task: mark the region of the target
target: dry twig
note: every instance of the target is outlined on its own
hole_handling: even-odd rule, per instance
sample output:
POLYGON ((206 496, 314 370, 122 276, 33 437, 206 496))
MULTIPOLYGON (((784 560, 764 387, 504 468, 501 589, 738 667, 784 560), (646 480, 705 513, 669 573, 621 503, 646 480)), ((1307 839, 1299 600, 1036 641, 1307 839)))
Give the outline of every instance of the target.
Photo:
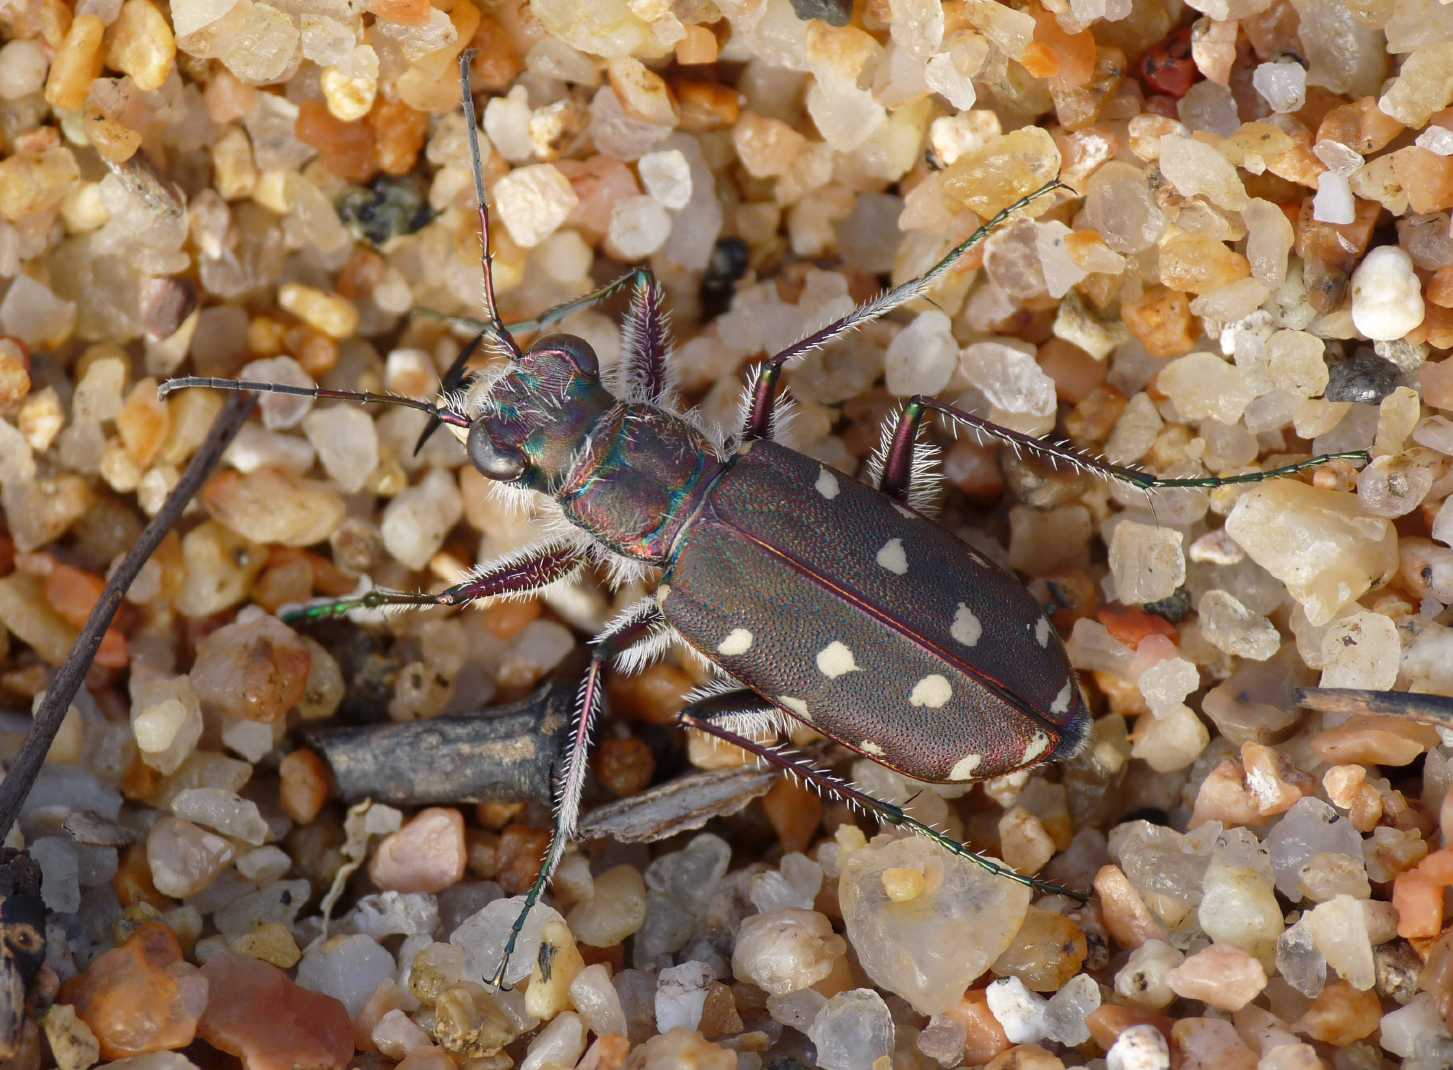
POLYGON ((0 841, 8 835, 32 787, 72 701, 85 680, 105 632, 114 619, 125 593, 166 534, 172 529, 246 419, 256 402, 250 397, 238 397, 225 407, 173 490, 108 581, 73 648, 51 682, 24 745, 0 782, 0 841))

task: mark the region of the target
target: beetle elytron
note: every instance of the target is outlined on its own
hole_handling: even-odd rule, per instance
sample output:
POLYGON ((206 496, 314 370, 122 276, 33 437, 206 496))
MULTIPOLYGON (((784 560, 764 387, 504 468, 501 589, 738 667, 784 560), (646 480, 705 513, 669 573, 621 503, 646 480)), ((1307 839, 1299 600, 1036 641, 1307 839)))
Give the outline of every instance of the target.
POLYGON ((541 895, 575 830, 606 663, 634 672, 678 642, 717 667, 719 682, 697 694, 680 717, 683 724, 740 746, 887 822, 908 827, 995 872, 1046 891, 1064 888, 1016 873, 809 764, 803 757, 752 738, 796 721, 914 780, 947 784, 991 777, 1072 756, 1086 740, 1090 717, 1062 643, 1023 584, 927 518, 933 502, 930 446, 919 442, 920 422, 932 411, 980 436, 1058 464, 1072 465, 1140 487, 1212 486, 1296 472, 1329 457, 1231 478, 1161 479, 1003 428, 930 398, 912 397, 885 431, 865 485, 777 442, 780 375, 788 362, 924 294, 995 226, 1029 202, 1063 187, 1055 181, 1006 208, 919 278, 894 288, 763 362, 746 388, 740 432, 724 438, 683 412, 673 387, 663 290, 644 269, 516 328, 539 331, 578 308, 632 287, 620 371, 604 380, 590 346, 572 335, 545 336, 523 352, 498 314, 493 289, 488 216, 466 52, 459 60, 483 242, 484 299, 488 322, 451 371, 436 401, 195 377, 164 384, 163 391, 195 386, 281 392, 420 408, 455 431, 475 468, 508 493, 550 500, 556 523, 544 543, 484 567, 439 594, 380 591, 308 608, 303 615, 317 617, 380 606, 458 606, 488 598, 525 595, 570 578, 589 562, 603 563, 616 581, 658 574, 656 593, 616 616, 594 640, 557 789, 553 838, 493 980, 500 984, 526 915, 541 895), (465 378, 464 361, 481 340, 508 359, 494 372, 465 378))

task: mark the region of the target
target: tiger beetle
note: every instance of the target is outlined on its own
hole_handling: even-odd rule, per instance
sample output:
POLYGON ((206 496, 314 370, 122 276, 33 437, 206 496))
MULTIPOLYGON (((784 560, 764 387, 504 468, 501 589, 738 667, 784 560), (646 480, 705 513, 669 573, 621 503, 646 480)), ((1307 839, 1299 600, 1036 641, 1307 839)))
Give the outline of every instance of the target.
POLYGON ((490 228, 466 51, 459 59, 482 240, 485 322, 432 401, 358 392, 195 377, 164 383, 162 393, 194 387, 271 392, 418 408, 459 437, 470 461, 498 489, 521 503, 545 500, 554 533, 540 544, 473 570, 467 579, 436 593, 373 590, 362 596, 303 607, 292 619, 320 619, 362 608, 454 606, 535 594, 598 563, 615 585, 655 575, 655 592, 616 615, 592 641, 556 789, 552 840, 509 936, 493 983, 500 985, 528 913, 543 893, 576 829, 593 728, 601 711, 604 668, 636 673, 677 644, 711 665, 717 680, 689 696, 678 724, 741 748, 827 795, 929 839, 991 873, 1044 892, 1086 897, 1052 882, 1021 874, 828 772, 797 751, 761 742, 800 724, 915 781, 960 785, 1069 758, 1087 742, 1090 716, 1063 644, 1034 598, 1012 573, 975 552, 934 521, 936 449, 921 436, 930 413, 990 443, 1145 490, 1216 487, 1294 474, 1336 458, 1367 462, 1366 452, 1331 453, 1270 470, 1225 477, 1163 478, 1006 428, 928 396, 912 396, 887 424, 862 482, 783 445, 780 378, 790 362, 924 295, 994 228, 1025 206, 1066 186, 1054 180, 1003 209, 920 277, 894 287, 756 365, 743 395, 741 428, 719 435, 683 406, 675 388, 663 288, 641 267, 593 293, 512 326, 500 320, 494 293, 490 228), (514 335, 536 332, 629 288, 621 367, 603 376, 591 347, 577 336, 549 334, 522 351, 514 335), (481 374, 464 375, 465 360, 482 344, 505 359, 481 374))

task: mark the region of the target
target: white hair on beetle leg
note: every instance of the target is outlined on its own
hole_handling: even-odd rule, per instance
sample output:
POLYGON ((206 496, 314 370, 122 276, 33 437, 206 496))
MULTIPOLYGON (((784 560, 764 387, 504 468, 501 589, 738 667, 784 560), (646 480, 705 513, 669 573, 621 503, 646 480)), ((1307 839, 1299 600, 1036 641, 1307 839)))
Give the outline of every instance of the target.
POLYGON ((713 724, 730 732, 758 741, 788 738, 791 730, 788 716, 764 700, 761 708, 722 714, 712 719, 713 724))
POLYGON ((593 642, 597 645, 609 638, 629 628, 646 623, 649 628, 647 634, 614 656, 613 663, 625 675, 635 675, 662 657, 680 639, 676 629, 666 621, 653 597, 647 596, 632 604, 612 618, 593 642))
POLYGON ((683 698, 683 707, 688 713, 693 705, 728 695, 751 693, 761 702, 757 708, 728 713, 718 713, 707 719, 713 724, 736 734, 755 738, 789 738, 793 723, 790 717, 766 699, 755 695, 750 689, 730 675, 718 670, 718 674, 714 679, 689 691, 683 698))
POLYGON ((995 424, 972 413, 934 410, 937 415, 948 422, 951 435, 957 440, 961 429, 973 436, 975 442, 981 446, 1000 445, 1009 447, 1018 459, 1028 455, 1036 458, 1055 470, 1071 470, 1085 473, 1105 481, 1120 483, 1149 495, 1151 488, 1132 477, 1152 478, 1139 464, 1113 465, 1102 456, 1079 447, 1067 440, 1042 439, 995 424))
POLYGON ((717 673, 713 678, 687 692, 683 699, 683 708, 687 708, 697 702, 750 689, 726 672, 718 668, 717 673))
POLYGON ((665 645, 669 646, 675 634, 651 599, 642 599, 615 616, 590 642, 593 648, 591 664, 582 681, 577 695, 565 757, 564 772, 557 782, 555 792, 555 827, 551 845, 541 872, 550 873, 576 832, 595 719, 600 711, 604 664, 600 650, 600 646, 627 629, 647 622, 652 626, 647 636, 614 655, 613 662, 623 667, 637 647, 652 647, 660 641, 660 629, 665 628, 665 645))
MULTIPOLYGON (((920 422, 915 429, 914 451, 906 497, 907 506, 929 517, 937 516, 941 507, 943 478, 938 468, 942 452, 937 444, 926 437, 924 422, 920 422)), ((881 487, 884 472, 893 439, 903 411, 901 406, 897 414, 884 420, 880 429, 880 440, 870 454, 865 473, 872 486, 881 487)))
POLYGON ((647 403, 670 412, 677 410, 677 375, 672 358, 674 350, 670 324, 671 314, 667 306, 664 290, 651 275, 633 286, 631 304, 621 324, 621 356, 613 375, 615 393, 625 401, 647 403), (641 358, 654 348, 661 357, 659 390, 653 390, 646 373, 646 365, 641 358))
MULTIPOLYGON (((475 565, 467 571, 467 579, 479 580, 492 573, 515 566, 544 553, 568 549, 578 549, 567 539, 546 538, 505 554, 489 562, 475 565)), ((503 592, 495 595, 472 599, 466 604, 476 608, 485 608, 499 602, 528 600, 535 598, 573 581, 577 578, 585 563, 583 559, 549 584, 524 590, 503 592)))
POLYGON ((621 554, 597 542, 593 542, 589 551, 593 560, 604 569, 606 583, 613 591, 645 581, 657 570, 659 566, 621 554))
MULTIPOLYGON (((791 438, 791 426, 797 414, 797 403, 786 386, 778 388, 767 433, 772 441, 785 442, 791 438)), ((745 430, 751 411, 752 404, 765 364, 760 363, 750 366, 744 388, 740 396, 736 438, 745 430)))

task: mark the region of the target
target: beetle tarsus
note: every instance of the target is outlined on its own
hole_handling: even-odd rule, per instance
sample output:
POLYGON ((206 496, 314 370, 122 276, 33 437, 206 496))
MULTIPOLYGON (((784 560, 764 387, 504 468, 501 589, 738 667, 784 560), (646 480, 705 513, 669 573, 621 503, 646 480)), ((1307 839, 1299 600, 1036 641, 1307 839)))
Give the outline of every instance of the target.
POLYGON ((906 814, 902 814, 900 820, 888 822, 909 830, 932 841, 948 852, 973 863, 993 875, 1007 879, 1044 894, 1061 895, 1074 899, 1082 903, 1090 901, 1089 893, 1076 890, 1052 881, 1024 874, 984 854, 974 851, 941 831, 906 814))

